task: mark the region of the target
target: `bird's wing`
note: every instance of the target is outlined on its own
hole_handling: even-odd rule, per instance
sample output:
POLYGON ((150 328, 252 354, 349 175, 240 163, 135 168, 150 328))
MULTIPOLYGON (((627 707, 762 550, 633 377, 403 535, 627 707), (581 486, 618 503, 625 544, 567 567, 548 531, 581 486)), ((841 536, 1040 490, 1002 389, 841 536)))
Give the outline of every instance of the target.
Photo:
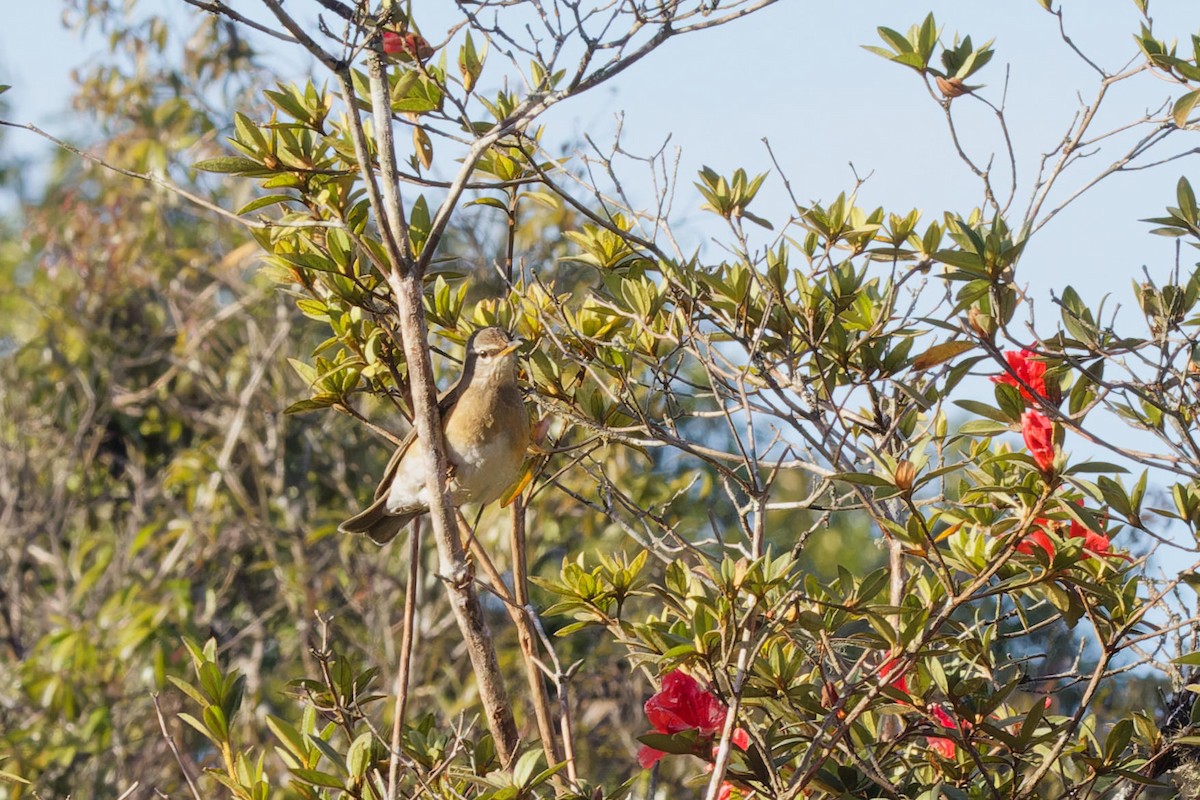
MULTIPOLYGON (((397 470, 402 459, 418 436, 414 425, 407 435, 397 447, 386 466, 383 476, 376 489, 373 499, 377 500, 389 492, 397 470)), ((439 397, 438 403, 439 415, 444 422, 446 416, 463 391, 463 382, 459 380, 439 397)))
POLYGON ((383 476, 376 489, 374 497, 377 500, 389 492, 399 465, 404 455, 410 448, 412 444, 416 439, 416 429, 414 426, 405 438, 397 447, 386 466, 383 476))

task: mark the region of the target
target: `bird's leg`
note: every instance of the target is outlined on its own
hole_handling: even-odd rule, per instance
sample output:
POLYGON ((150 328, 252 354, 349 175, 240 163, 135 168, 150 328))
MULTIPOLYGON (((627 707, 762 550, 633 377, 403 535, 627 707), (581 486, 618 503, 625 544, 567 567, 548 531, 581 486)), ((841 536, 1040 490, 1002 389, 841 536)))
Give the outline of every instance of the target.
POLYGON ((463 579, 465 583, 473 582, 475 577, 474 552, 474 547, 477 543, 475 537, 474 527, 469 526, 460 509, 455 509, 467 569, 463 579))
POLYGON ((452 461, 448 461, 445 476, 445 486, 451 497, 455 499, 452 501, 456 504, 461 501, 459 497, 460 487, 457 477, 457 465, 452 461))

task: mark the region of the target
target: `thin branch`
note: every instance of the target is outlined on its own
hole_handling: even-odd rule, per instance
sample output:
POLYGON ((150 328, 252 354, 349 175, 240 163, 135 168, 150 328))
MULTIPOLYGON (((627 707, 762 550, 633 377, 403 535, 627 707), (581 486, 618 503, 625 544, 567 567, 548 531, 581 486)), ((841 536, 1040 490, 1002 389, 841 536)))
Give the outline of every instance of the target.
POLYGON ((219 0, 184 0, 184 2, 197 8, 219 16, 224 16, 231 20, 282 41, 293 44, 300 42, 296 38, 280 32, 253 20, 237 12, 219 0))
POLYGON ((195 205, 247 228, 261 230, 276 228, 326 228, 343 229, 342 223, 335 221, 312 220, 292 222, 265 220, 248 220, 200 196, 186 190, 157 175, 133 171, 116 166, 99 157, 78 148, 60 139, 31 123, 17 123, 0 118, 0 126, 27 130, 51 142, 60 148, 77 156, 85 161, 95 164, 109 171, 157 186, 185 199, 195 205))
POLYGON ((267 6, 280 22, 304 48, 332 72, 339 72, 345 67, 344 62, 326 51, 283 9, 281 0, 262 0, 263 4, 267 6))
POLYGON ((399 659, 394 689, 396 696, 391 737, 386 800, 397 800, 399 766, 402 754, 402 736, 410 683, 411 658, 415 636, 415 620, 417 609, 417 587, 420 576, 420 518, 410 526, 409 569, 406 582, 399 659))
POLYGON ((185 764, 173 738, 167 728, 166 722, 159 701, 159 695, 153 691, 150 695, 154 706, 160 729, 176 762, 182 773, 194 800, 204 800, 188 768, 185 764))

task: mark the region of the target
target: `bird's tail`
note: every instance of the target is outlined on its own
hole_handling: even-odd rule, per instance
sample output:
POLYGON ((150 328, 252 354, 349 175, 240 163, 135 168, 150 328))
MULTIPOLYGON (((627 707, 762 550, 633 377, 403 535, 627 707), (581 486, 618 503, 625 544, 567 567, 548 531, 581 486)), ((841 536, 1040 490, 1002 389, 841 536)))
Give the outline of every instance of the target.
POLYGON ((385 493, 363 511, 342 523, 337 530, 342 533, 365 534, 380 546, 390 541, 413 519, 419 514, 415 513, 404 513, 397 515, 388 512, 386 506, 388 497, 385 493))

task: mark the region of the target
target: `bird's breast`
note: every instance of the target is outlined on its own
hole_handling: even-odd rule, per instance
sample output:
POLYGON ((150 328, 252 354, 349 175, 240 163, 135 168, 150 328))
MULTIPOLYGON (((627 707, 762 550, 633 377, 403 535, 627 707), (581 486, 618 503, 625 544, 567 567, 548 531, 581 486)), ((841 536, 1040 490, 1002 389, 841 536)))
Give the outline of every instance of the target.
MULTIPOLYGON (((446 424, 448 459, 455 469, 452 488, 456 502, 489 503, 496 499, 517 479, 529 441, 528 415, 518 392, 513 388, 512 395, 468 418, 449 419, 446 424)), ((472 407, 460 402, 459 406, 467 410, 472 407)))

